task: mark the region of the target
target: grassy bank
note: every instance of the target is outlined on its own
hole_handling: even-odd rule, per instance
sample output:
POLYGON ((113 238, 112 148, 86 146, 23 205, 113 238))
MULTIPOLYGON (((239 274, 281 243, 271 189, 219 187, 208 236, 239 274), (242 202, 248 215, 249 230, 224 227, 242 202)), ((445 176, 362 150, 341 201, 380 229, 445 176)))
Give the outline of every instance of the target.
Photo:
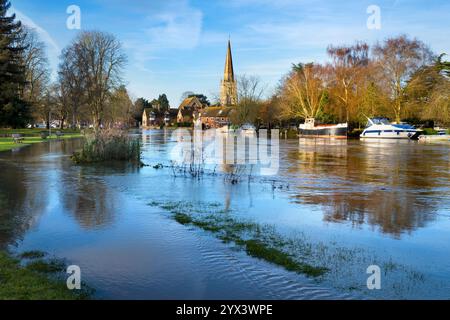
POLYGON ((57 137, 56 135, 51 135, 53 136, 46 138, 48 139, 42 139, 40 136, 24 137, 21 143, 15 143, 13 138, 12 137, 2 138, 0 136, 0 152, 19 148, 28 146, 36 143, 40 143, 51 140, 57 140, 66 139, 79 138, 83 136, 81 133, 72 133, 70 134, 65 134, 61 137, 57 137))
POLYGON ((90 290, 72 291, 66 287, 65 278, 59 276, 64 273, 66 266, 63 261, 56 259, 45 259, 46 254, 38 251, 33 251, 24 253, 18 257, 14 257, 4 251, 0 251, 0 300, 72 300, 89 299, 91 295, 90 290))

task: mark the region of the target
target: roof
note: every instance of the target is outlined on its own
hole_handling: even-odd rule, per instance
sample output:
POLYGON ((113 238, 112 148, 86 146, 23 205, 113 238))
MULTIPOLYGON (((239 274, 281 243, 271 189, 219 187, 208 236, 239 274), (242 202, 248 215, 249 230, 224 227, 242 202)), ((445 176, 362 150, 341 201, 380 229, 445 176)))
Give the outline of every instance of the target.
POLYGON ((211 118, 218 117, 229 117, 230 114, 233 109, 234 108, 228 107, 208 107, 210 108, 206 108, 201 114, 201 117, 207 117, 211 118))
POLYGON ((152 113, 154 113, 154 110, 151 108, 145 108, 143 112, 144 114, 144 111, 147 116, 148 116, 152 113))
POLYGON ((179 108, 184 108, 186 107, 191 106, 195 103, 202 105, 198 98, 195 96, 191 97, 189 97, 183 100, 179 108))

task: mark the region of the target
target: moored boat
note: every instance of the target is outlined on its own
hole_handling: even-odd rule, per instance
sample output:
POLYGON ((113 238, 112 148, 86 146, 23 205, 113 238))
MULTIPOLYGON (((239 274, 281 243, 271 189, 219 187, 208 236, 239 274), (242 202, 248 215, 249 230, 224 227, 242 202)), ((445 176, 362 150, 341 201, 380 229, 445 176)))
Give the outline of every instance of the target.
POLYGON ((366 128, 361 135, 360 138, 365 139, 369 138, 382 139, 404 139, 417 140, 422 133, 422 131, 417 129, 413 126, 405 123, 399 124, 391 124, 388 119, 382 118, 373 118, 368 120, 368 124, 366 128))
POLYGON ((315 119, 311 118, 305 119, 305 123, 299 126, 299 135, 302 137, 318 137, 341 138, 347 138, 348 130, 348 124, 344 123, 332 125, 315 125, 315 119))

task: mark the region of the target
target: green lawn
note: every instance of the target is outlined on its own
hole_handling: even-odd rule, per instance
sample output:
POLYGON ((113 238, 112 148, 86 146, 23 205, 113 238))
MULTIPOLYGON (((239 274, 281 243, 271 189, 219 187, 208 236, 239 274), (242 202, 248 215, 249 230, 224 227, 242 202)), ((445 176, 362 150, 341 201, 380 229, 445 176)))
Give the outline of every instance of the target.
MULTIPOLYGON (((0 128, 0 135, 20 134, 25 135, 32 135, 39 136, 41 132, 47 132, 50 130, 46 129, 42 129, 37 128, 31 129, 8 129, 0 128)), ((60 130, 62 129, 52 129, 52 134, 57 132, 58 131, 69 134, 78 133, 80 132, 78 130, 70 129, 66 129, 60 130)))
POLYGON ((53 259, 43 259, 44 253, 37 255, 26 254, 16 258, 5 252, 0 251, 0 300, 68 300, 89 299, 91 292, 88 290, 76 291, 72 291, 68 289, 64 280, 57 277, 57 273, 64 273, 65 267, 63 262, 53 259))
MULTIPOLYGON (((21 143, 14 143, 14 142, 13 138, 7 137, 9 138, 1 138, 0 136, 0 152, 3 151, 12 150, 12 149, 24 147, 35 143, 39 143, 51 140, 56 140, 59 138, 55 136, 57 135, 51 135, 53 136, 47 138, 45 140, 38 136, 34 137, 24 137, 24 138, 21 143)), ((65 133, 65 135, 58 139, 64 139, 79 138, 83 136, 81 133, 70 133, 72 134, 65 133)), ((9 131, 8 134, 12 134, 14 132, 9 131)), ((27 131, 27 134, 30 134, 30 131, 27 131)), ((31 129, 26 129, 29 130, 31 129)))

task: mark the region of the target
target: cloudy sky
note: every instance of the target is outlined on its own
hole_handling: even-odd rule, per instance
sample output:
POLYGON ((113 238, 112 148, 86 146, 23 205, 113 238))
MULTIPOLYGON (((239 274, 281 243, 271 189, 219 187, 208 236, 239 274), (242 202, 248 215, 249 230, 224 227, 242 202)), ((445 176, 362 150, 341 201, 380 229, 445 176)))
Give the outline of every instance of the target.
POLYGON ((422 40, 438 53, 446 52, 450 54, 450 2, 446 0, 339 0, 111 0, 48 0, 44 1, 28 0, 12 0, 13 9, 24 23, 36 29, 46 44, 52 68, 56 70, 60 50, 69 44, 79 31, 67 29, 66 22, 69 16, 66 9, 71 5, 77 5, 81 10, 81 29, 107 31, 114 34, 121 41, 129 59, 125 75, 127 87, 134 98, 141 97, 152 99, 165 92, 174 108, 178 106, 182 92, 191 91, 212 96, 217 94, 224 66, 227 39, 231 37, 233 47, 235 70, 238 75, 258 75, 267 86, 268 95, 283 75, 288 72, 292 63, 318 61, 326 61, 326 47, 330 44, 348 44, 358 40, 364 40, 370 43, 404 33, 422 40), (368 29, 367 24, 370 15, 366 11, 371 4, 381 8, 381 29, 368 29))

